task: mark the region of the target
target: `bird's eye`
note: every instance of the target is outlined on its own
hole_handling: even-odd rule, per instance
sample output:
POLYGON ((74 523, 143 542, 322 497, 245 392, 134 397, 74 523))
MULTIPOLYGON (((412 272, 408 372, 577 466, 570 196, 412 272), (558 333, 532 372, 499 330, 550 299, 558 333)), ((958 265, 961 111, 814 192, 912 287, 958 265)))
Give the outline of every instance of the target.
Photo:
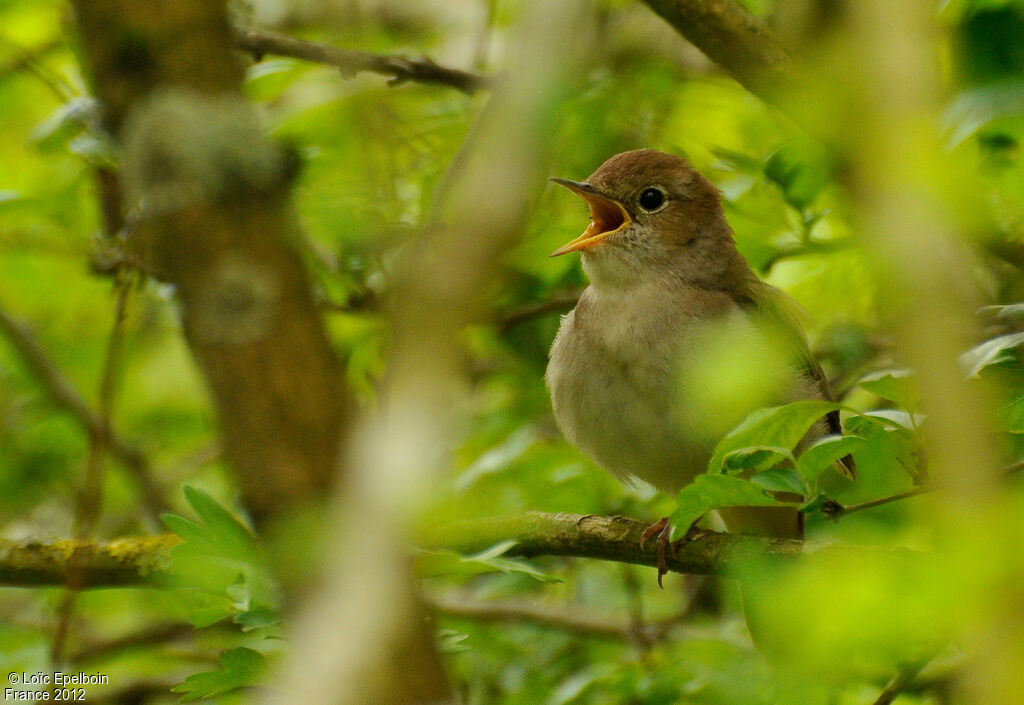
POLYGON ((653 212, 659 209, 664 205, 666 198, 665 194, 662 190, 652 187, 648 187, 640 194, 638 202, 640 206, 644 211, 653 212))

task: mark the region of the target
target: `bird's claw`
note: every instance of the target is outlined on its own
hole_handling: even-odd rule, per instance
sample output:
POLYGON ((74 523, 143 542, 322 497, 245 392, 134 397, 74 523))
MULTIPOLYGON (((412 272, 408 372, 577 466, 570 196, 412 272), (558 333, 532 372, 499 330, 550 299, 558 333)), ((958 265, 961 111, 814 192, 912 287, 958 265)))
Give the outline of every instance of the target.
POLYGON ((641 549, 652 536, 657 535, 656 549, 658 574, 657 579, 659 587, 663 589, 663 576, 668 573, 667 558, 667 552, 670 550, 674 552, 674 547, 669 540, 673 528, 668 517, 665 517, 645 529, 641 537, 640 544, 641 549))

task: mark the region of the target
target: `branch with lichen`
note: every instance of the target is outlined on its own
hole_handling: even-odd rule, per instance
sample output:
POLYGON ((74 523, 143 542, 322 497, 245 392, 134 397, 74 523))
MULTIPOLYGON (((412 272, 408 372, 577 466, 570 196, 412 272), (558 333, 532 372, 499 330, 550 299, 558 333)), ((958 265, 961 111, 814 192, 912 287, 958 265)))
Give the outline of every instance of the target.
POLYGON ((172 533, 155 536, 117 539, 107 542, 65 540, 49 541, 0 541, 0 585, 22 587, 64 585, 77 589, 152 584, 165 574, 169 551, 182 540, 172 533))
MULTIPOLYGON (((449 522, 430 527, 422 531, 418 541, 422 548, 451 550, 469 555, 508 540, 516 543, 505 555, 529 558, 546 555, 599 559, 655 567, 657 563, 656 542, 649 541, 641 547, 641 537, 649 523, 623 517, 533 512, 523 514, 449 522)), ((131 585, 160 585, 166 573, 168 551, 181 541, 176 535, 166 534, 152 537, 119 539, 104 543, 70 541, 32 542, 0 541, 0 586, 30 586, 59 585, 67 583, 69 563, 74 555, 83 567, 79 589, 131 585)), ((690 574, 715 574, 737 578, 750 561, 767 559, 789 563, 807 556, 846 555, 903 561, 916 554, 908 550, 812 543, 789 539, 776 539, 701 531, 678 543, 668 559, 669 571, 690 574)))

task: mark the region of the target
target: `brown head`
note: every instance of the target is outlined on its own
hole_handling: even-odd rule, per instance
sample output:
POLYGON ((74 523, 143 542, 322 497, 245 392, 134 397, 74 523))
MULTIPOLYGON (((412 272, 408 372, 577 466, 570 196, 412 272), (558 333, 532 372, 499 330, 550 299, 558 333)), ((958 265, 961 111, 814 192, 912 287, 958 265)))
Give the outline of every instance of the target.
POLYGON ((646 149, 626 152, 611 157, 583 183, 555 177, 551 180, 582 197, 590 207, 591 223, 582 235, 553 252, 552 256, 580 250, 587 275, 596 286, 606 285, 624 288, 655 275, 711 289, 732 289, 747 279, 749 267, 735 248, 731 229, 725 219, 718 189, 685 160, 674 155, 646 149))

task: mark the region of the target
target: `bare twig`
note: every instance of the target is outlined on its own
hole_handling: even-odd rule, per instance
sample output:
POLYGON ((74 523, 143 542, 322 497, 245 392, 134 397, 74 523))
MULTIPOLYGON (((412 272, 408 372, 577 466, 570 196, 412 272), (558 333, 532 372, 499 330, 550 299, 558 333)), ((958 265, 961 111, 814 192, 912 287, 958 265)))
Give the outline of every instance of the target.
POLYGON ((528 303, 519 307, 509 309, 501 313, 499 319, 499 329, 504 332, 528 319, 554 312, 567 310, 575 306, 582 292, 581 288, 554 293, 550 298, 541 301, 528 303))
MULTIPOLYGON (((82 541, 94 535, 102 510, 104 468, 111 434, 106 431, 111 425, 116 383, 120 376, 124 337, 124 324, 132 278, 122 269, 118 272, 113 321, 101 372, 98 413, 102 432, 90 434, 89 455, 74 518, 72 531, 75 541, 82 541)), ((86 569, 85 557, 76 551, 71 556, 64 595, 58 610, 58 619, 50 651, 51 664, 58 665, 63 662, 67 638, 80 584, 86 569)))
POLYGON ((933 659, 929 657, 916 660, 903 665, 886 686, 872 705, 891 705, 896 699, 912 682, 926 665, 933 659))
POLYGON ((762 273, 770 272, 774 265, 781 261, 813 254, 827 254, 850 249, 855 246, 855 238, 844 237, 827 240, 810 240, 779 248, 759 267, 762 273))
POLYGON ((482 75, 442 66, 427 58, 413 59, 397 55, 386 55, 334 47, 329 45, 301 40, 270 32, 254 30, 246 33, 238 38, 238 46, 251 53, 259 60, 266 54, 281 55, 336 67, 347 77, 365 71, 391 76, 390 85, 396 85, 410 81, 422 83, 446 85, 470 94, 489 86, 490 79, 482 75))
POLYGON ((0 306, 0 331, 9 341, 22 358, 33 375, 39 380, 45 392, 55 404, 67 411, 83 426, 91 438, 103 437, 111 454, 124 464, 137 484, 148 519, 156 526, 159 522, 158 516, 169 509, 162 490, 152 477, 149 461, 140 450, 121 439, 101 416, 93 411, 69 381, 46 354, 39 342, 29 329, 0 306))
POLYGON ((583 636, 606 639, 627 640, 639 639, 645 645, 649 645, 661 639, 669 629, 683 620, 678 614, 652 623, 636 623, 633 619, 625 620, 587 614, 577 606, 561 606, 543 607, 516 601, 480 601, 469 598, 434 598, 427 601, 428 605, 441 614, 487 622, 529 622, 583 636))
POLYGON ((55 50, 65 45, 67 40, 61 37, 51 39, 37 46, 25 49, 0 64, 0 80, 23 70, 29 69, 41 59, 55 50))
MULTIPOLYGON (((849 505, 844 505, 832 499, 826 499, 821 506, 821 512, 830 518, 837 520, 845 515, 859 511, 876 507, 928 493, 934 490, 933 485, 921 485, 910 490, 892 495, 849 505)), ((1024 469, 1024 459, 1009 464, 1002 467, 1001 471, 1003 475, 1009 476, 1024 469)))
POLYGON ((832 499, 825 500, 821 506, 821 512, 833 520, 837 520, 846 515, 855 512, 880 506, 923 494, 932 491, 932 487, 922 486, 903 492, 851 505, 843 505, 832 499))

